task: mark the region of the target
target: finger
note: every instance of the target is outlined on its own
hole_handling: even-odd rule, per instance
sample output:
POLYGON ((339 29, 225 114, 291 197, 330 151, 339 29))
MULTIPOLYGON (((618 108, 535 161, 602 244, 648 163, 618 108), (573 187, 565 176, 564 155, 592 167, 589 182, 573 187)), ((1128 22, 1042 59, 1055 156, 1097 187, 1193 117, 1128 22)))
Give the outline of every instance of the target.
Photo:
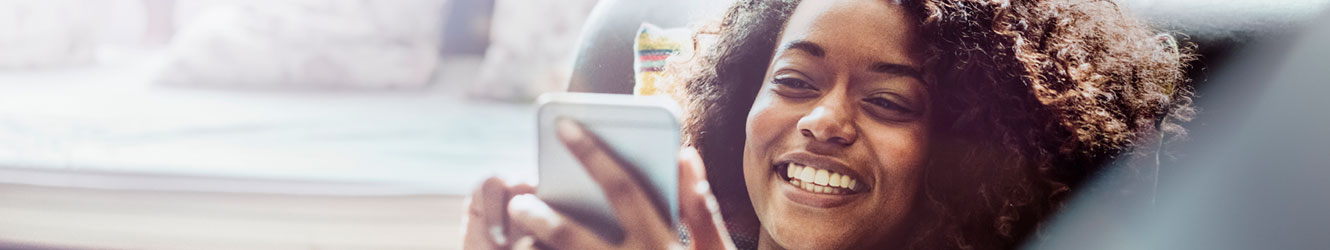
POLYGON ((611 202, 614 212, 626 231, 641 231, 650 235, 673 235, 666 224, 663 216, 633 173, 626 170, 628 166, 614 154, 594 135, 587 131, 580 125, 570 119, 559 119, 558 124, 558 134, 568 148, 580 161, 587 170, 590 176, 601 186, 607 198, 611 202))
POLYGON ((534 238, 530 236, 525 236, 519 238, 513 243, 512 250, 535 250, 540 249, 536 246, 536 242, 534 238))
POLYGON ((506 184, 505 189, 506 193, 503 199, 502 207, 497 208, 503 213, 504 217, 503 223, 509 245, 508 245, 510 249, 516 249, 518 243, 515 239, 519 240, 523 238, 530 238, 528 234, 519 230, 515 230, 509 226, 511 220, 507 212, 507 204, 514 196, 525 194, 535 194, 535 186, 529 183, 518 179, 504 178, 503 181, 506 184))
POLYGON ((464 234, 463 249, 489 249, 502 248, 508 244, 508 234, 505 229, 506 221, 506 202, 508 198, 507 189, 500 179, 491 177, 483 182, 466 201, 467 214, 464 218, 466 227, 464 234))
POLYGON ((711 193, 709 184, 705 176, 705 168, 702 160, 695 148, 689 147, 681 151, 679 156, 680 172, 680 188, 681 220, 688 229, 693 249, 734 249, 734 246, 724 225, 717 201, 711 193))
POLYGON ((522 194, 535 193, 535 185, 531 183, 532 180, 525 178, 517 176, 509 175, 501 175, 500 180, 507 186, 505 186, 509 194, 508 193, 509 198, 516 195, 522 194))
POLYGON ((517 183, 515 184, 510 184, 507 188, 508 193, 509 197, 510 197, 522 194, 535 194, 535 186, 527 183, 517 183))
POLYGON ((603 240, 597 235, 584 226, 579 224, 553 209, 533 195, 526 194, 516 196, 511 200, 507 209, 511 217, 512 226, 521 228, 524 232, 530 232, 541 244, 557 249, 610 249, 611 245, 603 240))
POLYGON ((484 221, 485 219, 472 211, 471 207, 475 204, 473 195, 466 198, 463 205, 468 208, 462 216, 463 234, 462 236, 463 240, 462 249, 467 250, 498 249, 500 246, 492 240, 489 236, 485 235, 488 227, 484 221))

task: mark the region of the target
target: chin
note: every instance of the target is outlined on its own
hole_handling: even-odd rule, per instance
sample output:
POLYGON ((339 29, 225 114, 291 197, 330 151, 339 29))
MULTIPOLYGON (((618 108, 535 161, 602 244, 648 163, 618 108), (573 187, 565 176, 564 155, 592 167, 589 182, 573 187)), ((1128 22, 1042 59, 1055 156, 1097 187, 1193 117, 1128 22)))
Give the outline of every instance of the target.
POLYGON ((826 229, 828 225, 809 225, 805 223, 789 223, 777 222, 777 224, 769 226, 763 226, 769 230, 770 236, 775 243, 786 249, 854 249, 856 239, 861 239, 862 235, 846 230, 847 225, 830 225, 828 226, 840 227, 840 230, 830 230, 826 229))

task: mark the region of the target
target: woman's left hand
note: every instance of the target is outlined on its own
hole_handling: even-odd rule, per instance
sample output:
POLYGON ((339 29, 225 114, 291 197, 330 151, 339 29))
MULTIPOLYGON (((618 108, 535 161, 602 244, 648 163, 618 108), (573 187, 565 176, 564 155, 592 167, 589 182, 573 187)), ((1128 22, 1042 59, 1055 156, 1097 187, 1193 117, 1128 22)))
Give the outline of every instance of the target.
POLYGON ((557 121, 558 136, 580 161, 594 180, 601 186, 624 230, 625 236, 623 241, 617 244, 605 241, 588 228, 556 211, 534 196, 527 194, 514 197, 507 208, 511 217, 510 226, 528 233, 544 246, 560 249, 686 249, 734 249, 720 215, 717 202, 705 177, 705 170, 700 155, 691 147, 681 150, 678 161, 680 174, 679 187, 680 220, 689 230, 691 246, 685 246, 678 240, 677 235, 655 207, 642 183, 631 175, 625 163, 612 153, 604 143, 579 124, 570 120, 557 121))

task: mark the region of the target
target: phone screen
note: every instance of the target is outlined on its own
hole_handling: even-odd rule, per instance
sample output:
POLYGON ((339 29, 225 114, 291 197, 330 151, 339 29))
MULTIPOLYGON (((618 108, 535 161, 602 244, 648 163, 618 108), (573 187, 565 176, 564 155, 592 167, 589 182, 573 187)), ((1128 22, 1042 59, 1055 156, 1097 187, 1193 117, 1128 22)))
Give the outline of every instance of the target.
POLYGON ((607 240, 618 241, 622 239, 622 230, 614 216, 604 190, 587 174, 586 170, 556 136, 553 122, 560 117, 575 119, 586 127, 623 161, 629 165, 627 170, 634 174, 657 206, 657 210, 666 216, 669 224, 676 225, 678 216, 677 189, 678 176, 677 155, 680 145, 680 133, 676 115, 667 108, 662 108, 658 100, 640 97, 599 94, 576 94, 575 98, 561 98, 543 102, 540 112, 539 182, 536 195, 556 209, 590 227, 607 240))

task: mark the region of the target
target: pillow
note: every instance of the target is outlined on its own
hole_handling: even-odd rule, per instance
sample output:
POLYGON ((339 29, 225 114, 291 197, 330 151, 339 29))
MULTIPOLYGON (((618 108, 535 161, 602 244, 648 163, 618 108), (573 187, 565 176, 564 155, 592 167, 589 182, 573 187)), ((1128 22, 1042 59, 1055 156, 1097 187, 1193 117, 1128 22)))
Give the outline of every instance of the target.
POLYGON ((207 9, 188 26, 183 28, 170 48, 167 64, 155 82, 161 84, 272 88, 306 87, 325 88, 416 88, 426 86, 431 80, 437 63, 444 0, 408 1, 332 1, 293 0, 231 3, 207 9))
POLYGON ((683 28, 663 29, 649 23, 643 23, 638 31, 634 46, 635 57, 634 62, 635 80, 634 95, 668 95, 676 87, 670 81, 658 81, 664 77, 664 68, 671 57, 680 54, 687 53, 691 54, 692 44, 688 30, 683 28))
POLYGON ((490 31, 490 44, 486 51, 477 80, 468 87, 468 96, 475 98, 525 102, 533 100, 541 93, 565 90, 571 76, 578 41, 581 29, 598 0, 566 0, 558 1, 536 0, 496 0, 490 31))
POLYGON ((634 95, 662 95, 678 101, 682 100, 682 84, 666 75, 665 69, 668 64, 680 61, 692 56, 694 49, 694 41, 691 30, 684 28, 663 29, 649 23, 643 23, 637 33, 634 45, 635 58, 634 62, 635 84, 633 90, 634 95))
POLYGON ((0 1, 0 70, 21 69, 41 69, 92 65, 96 60, 96 48, 100 41, 99 30, 108 19, 106 10, 113 6, 107 1, 73 0, 19 0, 17 1, 0 1))

